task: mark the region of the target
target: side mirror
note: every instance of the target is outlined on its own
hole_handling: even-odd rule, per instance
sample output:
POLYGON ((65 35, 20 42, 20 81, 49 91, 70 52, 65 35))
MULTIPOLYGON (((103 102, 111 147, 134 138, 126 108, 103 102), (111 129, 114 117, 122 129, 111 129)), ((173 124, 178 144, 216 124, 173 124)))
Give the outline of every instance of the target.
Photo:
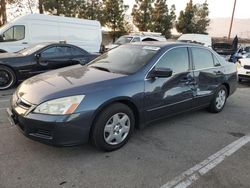
POLYGON ((38 59, 42 58, 41 57, 41 54, 39 53, 40 54, 35 54, 35 58, 38 59))
POLYGON ((155 77, 163 78, 167 78, 172 76, 173 72, 171 69, 167 68, 155 68, 151 70, 148 75, 147 78, 157 78, 155 77))
POLYGON ((246 52, 244 49, 242 52, 243 55, 247 53, 246 52))

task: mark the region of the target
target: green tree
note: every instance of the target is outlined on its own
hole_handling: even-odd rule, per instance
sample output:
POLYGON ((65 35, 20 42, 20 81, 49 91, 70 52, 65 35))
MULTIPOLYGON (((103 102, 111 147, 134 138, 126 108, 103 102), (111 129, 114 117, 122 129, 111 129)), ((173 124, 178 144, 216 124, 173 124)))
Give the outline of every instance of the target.
POLYGON ((81 18, 83 18, 93 20, 97 20, 101 22, 102 24, 104 20, 103 15, 104 17, 103 12, 103 8, 102 4, 103 5, 101 1, 99 0, 86 0, 85 5, 85 9, 82 9, 80 12, 78 17, 81 18))
POLYGON ((173 28, 176 17, 175 12, 175 6, 173 5, 171 6, 170 13, 169 11, 168 4, 167 6, 166 0, 156 0, 156 3, 155 1, 152 17, 152 22, 151 31, 163 33, 162 34, 167 38, 171 37, 171 29, 173 28))
POLYGON ((208 5, 206 1, 205 3, 201 4, 196 4, 195 7, 195 15, 193 20, 195 28, 196 33, 205 34, 206 34, 207 27, 209 26, 210 20, 208 17, 209 13, 208 5))
POLYGON ((206 33, 206 31, 210 21, 208 18, 209 13, 208 6, 207 2, 203 3, 202 5, 200 4, 193 5, 193 4, 192 0, 190 0, 185 9, 185 11, 181 11, 177 22, 176 24, 176 28, 178 32, 183 33, 197 33, 202 34, 206 33))
POLYGON ((50 13, 54 15, 62 15, 70 17, 77 17, 75 16, 79 15, 80 11, 85 9, 85 0, 44 0, 43 2, 44 10, 49 12, 50 13))
POLYGON ((152 9, 153 11, 152 5, 154 2, 154 0, 136 0, 136 4, 134 4, 132 11, 133 21, 134 25, 138 27, 140 31, 147 31, 151 29, 153 27, 151 27, 152 9))
POLYGON ((105 25, 112 29, 111 36, 112 34, 113 42, 117 36, 125 32, 124 26, 125 22, 124 23, 125 11, 127 10, 128 6, 125 6, 123 2, 123 0, 103 0, 103 9, 104 19, 103 23, 105 23, 105 25))

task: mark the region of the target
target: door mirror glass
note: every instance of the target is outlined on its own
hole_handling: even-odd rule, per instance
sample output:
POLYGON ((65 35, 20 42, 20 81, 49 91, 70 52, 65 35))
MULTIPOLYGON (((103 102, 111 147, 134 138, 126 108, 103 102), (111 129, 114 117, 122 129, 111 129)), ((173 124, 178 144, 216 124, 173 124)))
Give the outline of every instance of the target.
POLYGON ((41 57, 41 54, 39 53, 40 54, 35 54, 35 58, 38 59, 42 58, 41 57))
POLYGON ((152 69, 148 75, 148 78, 157 78, 155 77, 163 78, 167 78, 172 76, 173 72, 171 69, 167 68, 154 68, 153 71, 152 69))

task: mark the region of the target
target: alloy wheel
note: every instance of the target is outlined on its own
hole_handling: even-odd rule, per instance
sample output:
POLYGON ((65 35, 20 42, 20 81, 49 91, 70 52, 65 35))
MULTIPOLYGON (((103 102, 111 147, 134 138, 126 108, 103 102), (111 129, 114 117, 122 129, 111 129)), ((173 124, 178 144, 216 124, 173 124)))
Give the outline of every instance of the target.
POLYGON ((225 103, 226 99, 226 91, 223 89, 219 91, 216 98, 216 108, 220 110, 221 109, 222 109, 225 103))
POLYGON ((104 128, 104 138, 106 142, 107 143, 111 145, 117 145, 121 143, 125 140, 129 133, 130 129, 130 119, 128 115, 124 113, 116 113, 108 120, 104 128))

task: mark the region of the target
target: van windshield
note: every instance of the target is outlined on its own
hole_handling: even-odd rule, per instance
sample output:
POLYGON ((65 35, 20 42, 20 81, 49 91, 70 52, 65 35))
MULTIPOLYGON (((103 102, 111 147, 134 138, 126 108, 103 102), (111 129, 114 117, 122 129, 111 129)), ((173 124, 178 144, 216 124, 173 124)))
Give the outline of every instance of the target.
POLYGON ((115 44, 122 45, 123 44, 130 43, 133 37, 129 37, 123 36, 119 38, 113 43, 115 44))
POLYGON ((157 52, 160 48, 158 47, 150 46, 128 45, 124 45, 109 51, 106 53, 100 56, 91 62, 88 66, 89 67, 97 69, 104 71, 127 75, 132 74, 138 71, 151 60, 151 59, 157 52))
POLYGON ((49 44, 37 44, 39 45, 34 45, 30 47, 23 49, 17 52, 18 53, 22 54, 23 55, 30 55, 43 48, 47 46, 49 44))

